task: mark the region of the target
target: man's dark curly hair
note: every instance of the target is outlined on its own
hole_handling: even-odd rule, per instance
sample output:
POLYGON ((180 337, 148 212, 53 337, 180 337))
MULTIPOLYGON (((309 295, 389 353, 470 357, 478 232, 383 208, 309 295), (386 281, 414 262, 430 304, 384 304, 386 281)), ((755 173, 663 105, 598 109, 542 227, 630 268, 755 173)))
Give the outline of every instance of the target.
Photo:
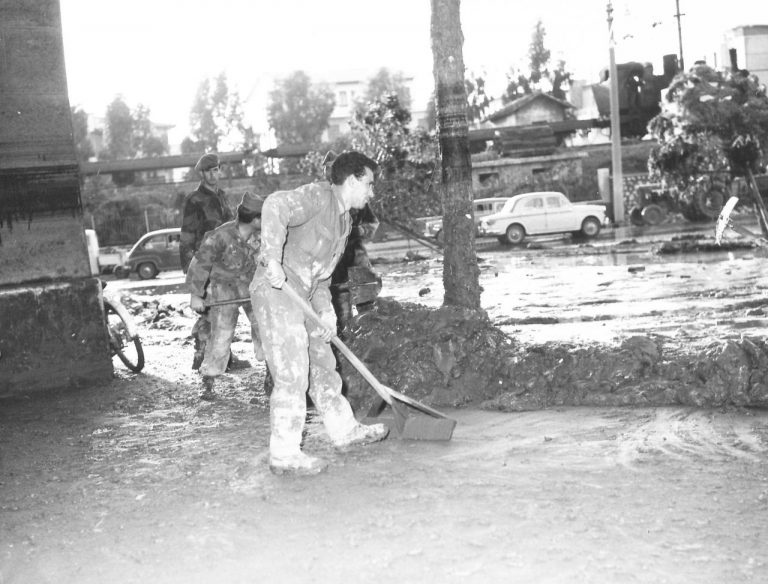
POLYGON ((346 180, 348 176, 353 175, 359 179, 365 175, 365 169, 368 168, 374 173, 378 170, 378 164, 373 160, 367 156, 357 151, 349 151, 341 154, 333 161, 330 174, 330 182, 335 185, 340 185, 346 180))

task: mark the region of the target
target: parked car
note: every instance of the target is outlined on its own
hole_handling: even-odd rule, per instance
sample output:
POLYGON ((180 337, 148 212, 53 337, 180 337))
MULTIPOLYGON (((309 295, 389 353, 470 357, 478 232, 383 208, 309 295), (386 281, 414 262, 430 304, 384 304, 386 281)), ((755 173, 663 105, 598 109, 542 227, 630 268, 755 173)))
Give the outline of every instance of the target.
MULTIPOLYGON (((500 210, 509 198, 507 197, 498 197, 494 198, 487 198, 477 199, 473 201, 473 208, 476 230, 476 235, 480 235, 478 229, 480 220, 484 217, 500 210)), ((420 231, 423 236, 435 238, 438 242, 443 243, 443 231, 442 227, 443 220, 442 216, 433 216, 420 218, 416 220, 420 225, 420 231)))
POLYGON ((522 194, 510 197, 499 212, 481 218, 479 229, 482 235, 496 236, 503 244, 520 244, 526 236, 561 233, 569 233, 590 238, 596 237, 603 226, 608 224, 605 206, 596 204, 573 204, 563 193, 547 191, 522 194))
POLYGON ((179 253, 180 237, 180 228, 168 228, 146 233, 136 242, 129 252, 127 258, 127 267, 130 272, 136 272, 140 279, 154 279, 160 271, 169 270, 181 270, 181 265, 179 253))

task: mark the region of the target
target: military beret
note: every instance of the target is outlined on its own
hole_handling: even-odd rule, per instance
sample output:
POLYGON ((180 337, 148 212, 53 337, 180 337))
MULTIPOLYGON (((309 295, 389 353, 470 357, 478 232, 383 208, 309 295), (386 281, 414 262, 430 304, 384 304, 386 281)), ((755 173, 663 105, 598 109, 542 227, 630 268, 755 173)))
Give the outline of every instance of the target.
POLYGON ((264 197, 246 191, 243 196, 241 201, 239 207, 246 211, 251 212, 260 212, 262 208, 264 201, 264 197))
POLYGON ((203 172, 219 166, 219 159, 216 153, 207 153, 200 158, 195 166, 195 170, 199 172, 203 172))

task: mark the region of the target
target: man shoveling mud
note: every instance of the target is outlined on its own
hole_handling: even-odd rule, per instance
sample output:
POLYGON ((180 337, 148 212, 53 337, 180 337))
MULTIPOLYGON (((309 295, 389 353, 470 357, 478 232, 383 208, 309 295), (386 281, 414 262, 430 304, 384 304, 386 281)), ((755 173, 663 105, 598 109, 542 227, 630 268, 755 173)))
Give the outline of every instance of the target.
POLYGON ((250 287, 252 302, 262 339, 267 364, 274 377, 274 387, 270 400, 270 469, 275 473, 315 474, 327 469, 327 461, 302 453, 300 446, 306 414, 306 395, 308 390, 333 444, 340 449, 355 444, 366 444, 385 439, 389 430, 385 424, 363 425, 356 421, 351 406, 341 392, 342 384, 329 342, 335 334, 337 324, 329 287, 331 275, 343 252, 351 228, 350 209, 361 209, 373 195, 372 187, 377 163, 359 152, 345 152, 332 163, 330 182, 311 183, 290 191, 279 191, 269 196, 263 205, 261 261, 250 287), (309 301, 326 325, 323 329, 309 323, 302 309, 282 288, 286 281, 303 297, 309 301))

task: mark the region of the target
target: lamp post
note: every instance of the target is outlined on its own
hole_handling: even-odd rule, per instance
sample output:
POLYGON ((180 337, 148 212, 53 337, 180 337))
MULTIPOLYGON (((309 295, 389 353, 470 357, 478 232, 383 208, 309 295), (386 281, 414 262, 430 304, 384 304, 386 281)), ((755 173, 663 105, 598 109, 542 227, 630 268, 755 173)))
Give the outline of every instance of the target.
POLYGON ((609 33, 609 71, 610 93, 610 106, 612 169, 612 186, 613 220, 615 225, 623 224, 624 218, 623 174, 622 163, 619 99, 618 92, 619 91, 617 70, 615 58, 615 43, 613 29, 613 11, 612 2, 609 0, 607 7, 607 18, 609 33))

